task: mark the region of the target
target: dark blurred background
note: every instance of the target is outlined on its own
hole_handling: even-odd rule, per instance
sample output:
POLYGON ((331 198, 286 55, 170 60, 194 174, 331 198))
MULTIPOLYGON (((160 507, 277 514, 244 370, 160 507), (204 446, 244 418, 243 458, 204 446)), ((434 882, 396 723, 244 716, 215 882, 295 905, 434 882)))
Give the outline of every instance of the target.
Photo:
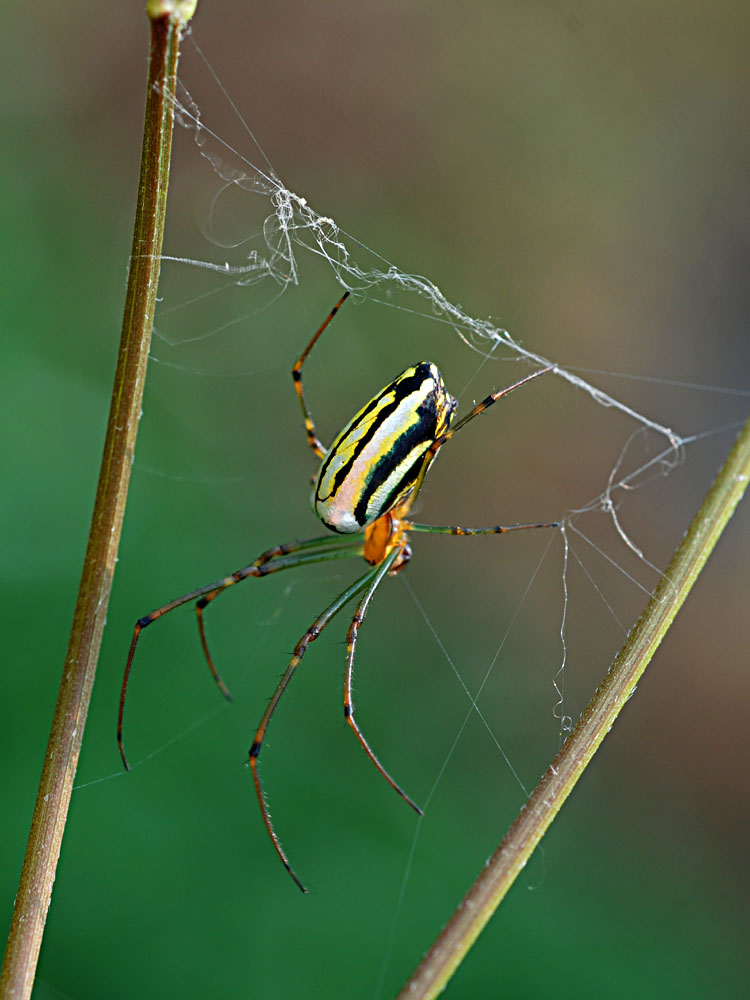
MULTIPOLYGON (((521 806, 523 793, 476 715, 432 792, 469 705, 450 663, 474 692, 495 663, 479 706, 526 786, 532 787, 560 744, 553 681, 562 661, 563 549, 557 533, 468 540, 418 536, 405 578, 386 582, 362 631, 357 663, 357 717, 387 766, 426 810, 400 911, 396 907, 416 820, 372 769, 342 720, 343 617, 315 644, 273 722, 262 766, 276 828, 311 893, 301 898, 267 843, 244 763, 255 725, 297 638, 316 614, 362 570, 357 563, 309 568, 238 588, 210 609, 214 654, 237 699, 226 707, 210 683, 189 608, 146 633, 134 671, 127 732, 134 773, 122 777, 113 732, 122 669, 134 619, 172 596, 244 564, 273 543, 318 533, 306 499, 313 467, 288 377, 292 361, 340 293, 329 269, 301 253, 299 288, 244 287, 187 266, 168 263, 117 578, 36 986, 35 997, 374 997, 392 939, 382 996, 395 994, 521 806)), ((201 0, 193 33, 286 185, 405 271, 425 274, 475 317, 490 317, 530 348, 578 372, 652 420, 701 439, 687 447, 681 466, 618 498, 622 527, 656 567, 664 568, 748 409, 747 262, 748 219, 747 4, 670 2, 293 4, 201 0)), ((19 5, 6 13, 2 60, 3 326, 4 611, 2 904, 9 919, 71 619, 98 469, 120 321, 137 178, 148 29, 139 3, 96 6, 72 0, 44 12, 19 5)), ((748 504, 732 523, 634 697, 534 859, 446 992, 451 997, 742 997, 747 986, 748 504)), ((518 392, 455 439, 431 474, 418 515, 426 522, 479 524, 557 518, 601 493, 636 423, 554 378, 518 392)), ((524 370, 480 357, 443 324, 378 305, 379 292, 346 307, 308 365, 307 391, 324 440, 391 376, 423 356, 437 360, 463 409, 524 370)), ((606 514, 588 513, 575 523, 617 566, 576 536, 568 562, 564 712, 578 717, 658 577, 625 546, 606 514)), ((265 198, 219 194, 220 183, 187 131, 176 130, 166 254, 241 265, 270 206, 265 198)), ((180 75, 212 130, 257 164, 260 156, 188 41, 180 75)), ((633 440, 622 469, 634 469, 664 445, 653 432, 633 440)))

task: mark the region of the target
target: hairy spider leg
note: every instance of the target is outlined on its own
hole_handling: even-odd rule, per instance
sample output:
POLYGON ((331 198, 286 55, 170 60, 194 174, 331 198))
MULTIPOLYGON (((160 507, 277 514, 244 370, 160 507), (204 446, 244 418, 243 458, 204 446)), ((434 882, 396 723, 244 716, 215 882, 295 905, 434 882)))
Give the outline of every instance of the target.
POLYGON ((363 554, 362 539, 349 541, 330 536, 326 536, 277 546, 264 552, 252 563, 223 578, 187 593, 171 601, 136 621, 126 664, 120 696, 117 729, 117 742, 126 771, 130 769, 123 742, 123 724, 126 694, 135 651, 142 630, 168 613, 194 600, 202 645, 211 673, 219 688, 227 699, 231 701, 231 694, 221 678, 213 662, 206 640, 203 619, 203 610, 207 604, 230 587, 250 577, 260 577, 298 566, 336 559, 351 558, 363 554))
MULTIPOLYGON (((277 853, 284 866, 303 893, 308 891, 293 869, 272 823, 264 796, 258 768, 258 760, 269 723, 282 696, 311 642, 318 638, 330 621, 359 593, 367 587, 370 592, 376 588, 370 587, 374 580, 381 581, 398 555, 398 550, 394 549, 381 564, 369 570, 346 589, 318 616, 296 644, 292 658, 273 694, 263 715, 249 753, 249 759, 258 800, 264 823, 277 853)), ((374 762, 391 783, 397 788, 377 760, 373 757, 374 762)))
POLYGON ((328 451, 319 439, 305 395, 302 380, 302 367, 315 343, 332 320, 345 300, 351 293, 347 290, 334 307, 312 338, 293 367, 292 374, 294 385, 302 411, 309 445, 318 458, 323 458, 328 451))

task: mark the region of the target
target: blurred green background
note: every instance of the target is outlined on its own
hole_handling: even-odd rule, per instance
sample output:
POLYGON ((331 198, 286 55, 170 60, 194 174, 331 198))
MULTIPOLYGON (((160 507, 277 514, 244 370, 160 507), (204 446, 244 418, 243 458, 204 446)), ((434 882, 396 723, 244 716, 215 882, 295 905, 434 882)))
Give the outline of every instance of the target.
MULTIPOLYGON (((342 721, 343 619, 315 644, 275 719, 262 762, 267 795, 280 835, 311 892, 303 899, 280 867, 263 830, 244 763, 254 727, 299 634, 361 567, 310 568, 239 588, 210 609, 212 647, 237 701, 226 707, 210 684, 189 608, 146 633, 134 673, 126 733, 135 772, 122 777, 113 734, 119 687, 133 619, 169 598, 245 563, 273 543, 318 532, 306 501, 313 464, 292 394, 289 367, 339 293, 330 273, 312 258, 301 260, 302 282, 275 302, 273 287, 226 287, 209 272, 168 264, 121 553, 97 680, 35 991, 35 997, 375 997, 395 994, 517 812, 524 796, 476 715, 431 794, 468 707, 448 658, 475 691, 502 646, 480 707, 525 784, 532 787, 559 744, 553 680, 561 662, 562 546, 558 535, 469 540, 417 537, 408 572, 383 586, 361 635, 357 674, 358 718, 386 765, 420 803, 430 797, 400 911, 396 907, 416 820, 371 768, 342 721)), ((584 375, 650 418, 689 436, 736 425, 748 411, 747 260, 748 224, 747 5, 669 3, 258 3, 201 0, 194 35, 287 185, 404 270, 425 274, 476 317, 491 316, 529 347, 569 367, 644 376, 584 375)), ((73 607, 98 468, 120 321, 137 176, 148 30, 140 5, 69 2, 44 13, 19 6, 5 13, 2 104, 3 287, 3 606, 4 610, 2 900, 9 921, 73 607)), ((748 511, 745 503, 622 718, 530 866, 446 992, 449 997, 742 997, 747 987, 748 511)), ((558 517, 600 494, 635 424, 555 379, 518 393, 446 449, 426 488, 420 517, 434 523, 495 523, 558 517)), ((326 441, 359 404, 408 363, 434 357, 463 408, 520 373, 507 364, 482 361, 446 326, 378 306, 375 293, 362 305, 349 304, 309 364, 308 395, 326 441)), ((570 555, 565 712, 577 718, 643 603, 645 594, 577 537, 576 552, 605 595, 612 614, 570 555)), ((219 184, 188 133, 177 130, 166 254, 241 264, 269 204, 252 195, 213 203, 219 184), (251 239, 231 251, 215 244, 251 239)), ((621 498, 620 521, 651 562, 663 568, 734 436, 731 428, 688 446, 682 466, 621 498)), ((211 129, 257 162, 259 156, 188 42, 180 74, 211 129)), ((594 512, 577 524, 646 589, 658 578, 619 541, 610 519, 594 512)), ((655 435, 633 443, 626 469, 662 446, 655 435)))

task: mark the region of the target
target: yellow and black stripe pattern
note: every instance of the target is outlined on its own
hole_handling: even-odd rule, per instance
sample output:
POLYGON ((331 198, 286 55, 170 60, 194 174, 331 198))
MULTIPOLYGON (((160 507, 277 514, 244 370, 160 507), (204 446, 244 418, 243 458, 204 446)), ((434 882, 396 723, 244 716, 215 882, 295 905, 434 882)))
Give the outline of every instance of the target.
POLYGON ((439 369, 432 362, 422 362, 405 370, 360 410, 338 435, 322 462, 311 499, 314 511, 326 526, 339 533, 351 533, 359 531, 404 501, 416 483, 428 450, 449 428, 457 409, 457 401, 448 393, 439 369))

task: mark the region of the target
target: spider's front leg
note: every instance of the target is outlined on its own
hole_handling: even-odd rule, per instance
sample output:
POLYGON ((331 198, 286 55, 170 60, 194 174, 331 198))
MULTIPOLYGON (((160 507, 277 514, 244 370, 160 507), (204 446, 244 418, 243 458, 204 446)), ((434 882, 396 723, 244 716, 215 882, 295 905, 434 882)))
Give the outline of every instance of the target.
POLYGON ((332 320, 345 300, 351 292, 346 291, 316 332, 293 367, 292 374, 294 385, 301 407, 309 445, 319 459, 325 457, 327 450, 318 437, 313 419, 306 400, 302 380, 302 368, 310 352, 320 336, 332 320))

